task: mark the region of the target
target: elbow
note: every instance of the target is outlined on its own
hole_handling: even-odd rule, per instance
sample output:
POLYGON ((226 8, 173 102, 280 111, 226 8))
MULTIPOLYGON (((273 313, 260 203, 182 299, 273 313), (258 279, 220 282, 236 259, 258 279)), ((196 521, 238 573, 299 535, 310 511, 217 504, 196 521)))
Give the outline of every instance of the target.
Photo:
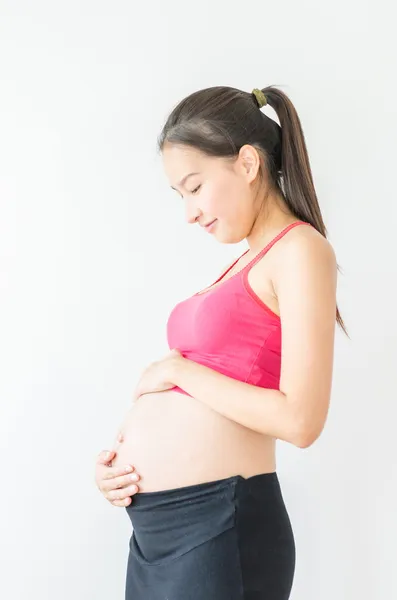
POLYGON ((303 449, 311 446, 320 436, 325 424, 325 419, 320 416, 318 412, 313 414, 311 410, 309 414, 307 409, 303 410, 301 406, 302 402, 295 402, 292 404, 293 408, 290 414, 290 441, 296 446, 303 449))
POLYGON ((314 438, 307 435, 301 435, 296 439, 295 444, 295 446, 300 447, 298 448, 304 449, 310 447, 314 442, 317 438, 314 438))
POLYGON ((317 440, 321 433, 321 431, 313 430, 313 427, 309 427, 306 425, 299 428, 294 441, 294 445, 300 448, 304 449, 310 447, 317 440))
POLYGON ((308 448, 320 437, 321 431, 315 431, 315 432, 311 429, 301 427, 299 433, 296 437, 295 444, 298 448, 308 448))

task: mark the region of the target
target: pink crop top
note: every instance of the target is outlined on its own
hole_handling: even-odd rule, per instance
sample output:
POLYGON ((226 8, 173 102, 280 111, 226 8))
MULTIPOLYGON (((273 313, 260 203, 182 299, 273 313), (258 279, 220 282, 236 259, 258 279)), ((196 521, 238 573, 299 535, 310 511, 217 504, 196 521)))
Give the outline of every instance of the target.
MULTIPOLYGON (((249 269, 258 262, 278 240, 294 227, 301 224, 311 225, 303 221, 296 221, 285 228, 244 267, 224 281, 218 284, 232 268, 249 250, 236 260, 212 285, 177 304, 172 311, 167 322, 167 336, 169 348, 177 348, 185 358, 194 361, 235 379, 266 388, 278 389, 279 385, 281 360, 281 319, 255 294, 248 281, 249 269)), ((174 386, 172 390, 190 395, 181 388, 174 386)))

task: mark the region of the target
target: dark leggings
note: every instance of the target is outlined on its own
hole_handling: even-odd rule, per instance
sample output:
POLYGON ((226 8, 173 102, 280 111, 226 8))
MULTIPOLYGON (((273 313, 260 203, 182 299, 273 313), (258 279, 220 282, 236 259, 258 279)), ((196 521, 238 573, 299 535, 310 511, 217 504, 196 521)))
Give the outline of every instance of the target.
POLYGON ((133 532, 130 540, 126 582, 125 600, 288 600, 292 586, 295 567, 295 549, 294 536, 276 472, 259 474, 248 478, 237 475, 219 480, 167 490, 135 494, 126 510, 132 522, 133 532))

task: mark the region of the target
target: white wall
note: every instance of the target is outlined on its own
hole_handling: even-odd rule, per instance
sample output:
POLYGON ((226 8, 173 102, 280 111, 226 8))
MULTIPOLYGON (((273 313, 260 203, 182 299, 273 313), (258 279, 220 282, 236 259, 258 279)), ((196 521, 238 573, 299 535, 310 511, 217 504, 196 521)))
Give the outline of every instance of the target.
POLYGON ((166 351, 165 322, 174 302, 210 283, 224 264, 246 247, 220 246, 213 238, 185 224, 178 196, 169 188, 155 150, 156 138, 170 108, 190 91, 213 85, 231 85, 247 90, 276 83, 290 96, 301 118, 323 214, 343 272, 339 279, 338 301, 352 340, 337 333, 333 393, 327 427, 316 444, 304 451, 278 441, 278 472, 296 535, 297 561, 292 600, 389 600, 397 595, 397 583, 392 571, 396 555, 396 506, 395 430, 397 313, 396 308, 396 195, 394 187, 396 123, 396 49, 392 41, 391 3, 377 1, 375 9, 363 2, 205 3, 192 5, 181 1, 148 3, 88 1, 36 2, 0 2, 0 249, 1 487, 0 497, 1 555, 0 595, 8 600, 99 600, 123 598, 130 523, 124 509, 109 505, 93 484, 96 453, 111 445, 142 368, 166 351))

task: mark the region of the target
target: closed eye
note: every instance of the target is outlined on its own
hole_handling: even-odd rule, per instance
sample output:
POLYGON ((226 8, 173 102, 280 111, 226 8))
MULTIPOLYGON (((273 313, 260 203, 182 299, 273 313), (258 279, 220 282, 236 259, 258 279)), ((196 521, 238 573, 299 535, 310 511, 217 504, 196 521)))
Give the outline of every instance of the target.
MULTIPOLYGON (((201 187, 201 184, 199 185, 194 189, 190 192, 193 196, 194 195, 198 192, 201 187)), ((179 194, 182 199, 183 197, 183 195, 181 194, 179 194)))

